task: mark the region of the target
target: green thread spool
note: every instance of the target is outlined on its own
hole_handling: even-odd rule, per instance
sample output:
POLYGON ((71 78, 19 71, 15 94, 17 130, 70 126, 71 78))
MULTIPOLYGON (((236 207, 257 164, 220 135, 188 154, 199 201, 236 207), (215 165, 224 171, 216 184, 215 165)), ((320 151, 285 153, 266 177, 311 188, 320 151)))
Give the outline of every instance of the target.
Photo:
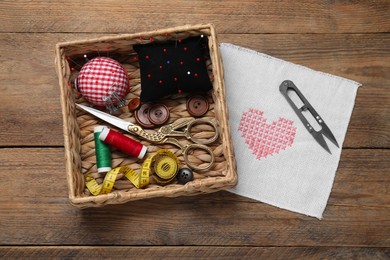
POLYGON ((112 160, 111 154, 110 147, 105 143, 99 139, 100 134, 105 127, 103 126, 96 126, 94 129, 95 152, 96 155, 97 169, 99 173, 105 173, 111 170, 112 169, 111 164, 111 158, 112 160))

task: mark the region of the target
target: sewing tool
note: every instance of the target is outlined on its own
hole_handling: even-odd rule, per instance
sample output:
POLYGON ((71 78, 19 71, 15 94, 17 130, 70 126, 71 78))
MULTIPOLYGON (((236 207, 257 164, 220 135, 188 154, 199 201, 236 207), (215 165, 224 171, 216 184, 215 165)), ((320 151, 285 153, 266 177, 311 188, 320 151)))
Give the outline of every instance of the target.
POLYGON ((76 88, 87 101, 94 105, 101 107, 105 107, 112 112, 125 105, 125 101, 124 99, 130 88, 129 79, 126 69, 117 61, 107 57, 97 57, 90 60, 85 54, 84 57, 87 61, 81 68, 77 78, 74 82, 76 88))
POLYGON ((107 173, 104 179, 102 187, 100 193, 102 194, 106 194, 110 193, 112 189, 114 186, 117 176, 119 172, 118 168, 115 168, 107 173))
POLYGON ((95 196, 102 194, 107 194, 111 192, 115 184, 117 177, 120 173, 131 179, 127 176, 132 175, 131 180, 137 188, 143 187, 149 183, 149 175, 145 177, 139 176, 134 170, 127 166, 121 166, 123 167, 118 167, 107 172, 102 184, 100 186, 95 179, 88 174, 85 178, 86 184, 87 189, 95 196))
POLYGON ((99 195, 101 191, 101 185, 99 185, 95 179, 89 176, 87 176, 85 177, 86 185, 87 189, 95 196, 99 195))
POLYGON ((206 64, 206 56, 208 52, 208 37, 193 36, 182 39, 178 39, 171 41, 161 42, 149 44, 142 43, 133 46, 134 51, 138 53, 139 64, 141 79, 141 91, 140 98, 143 103, 157 100, 172 95, 183 93, 207 93, 212 87, 206 64))
POLYGON ((157 182, 161 184, 165 184, 170 182, 174 180, 178 171, 179 166, 179 162, 177 156, 169 150, 165 149, 158 151, 156 155, 153 156, 152 161, 154 172, 157 175, 153 175, 153 177, 157 182))
POLYGON ((143 158, 147 151, 147 147, 136 141, 124 135, 106 127, 104 127, 101 132, 99 136, 99 139, 106 143, 111 145, 113 146, 124 153, 125 153, 133 157, 135 157, 141 159, 143 158))
POLYGON ((110 170, 106 175, 102 184, 100 186, 95 179, 89 175, 86 176, 86 186, 91 193, 96 196, 100 194, 106 194, 110 192, 114 186, 118 174, 122 174, 137 188, 143 188, 149 184, 149 178, 153 173, 152 168, 156 176, 152 175, 156 181, 161 184, 165 184, 174 180, 178 171, 178 159, 176 155, 170 151, 163 148, 153 155, 147 158, 143 163, 139 174, 135 170, 128 166, 123 166, 110 170))
POLYGON ((123 130, 131 133, 151 142, 159 144, 172 144, 179 147, 183 154, 184 159, 189 168, 196 170, 208 170, 213 166, 215 159, 213 152, 206 144, 209 144, 217 140, 219 133, 218 129, 214 122, 208 119, 197 119, 179 120, 176 122, 162 127, 156 132, 150 133, 145 131, 139 126, 124 120, 100 111, 80 104, 76 104, 77 107, 84 110, 109 123, 123 130), (214 129, 214 134, 211 138, 205 139, 199 139, 193 136, 191 130, 194 125, 210 125, 214 129), (189 157, 189 153, 195 150, 202 150, 210 155, 210 162, 202 165, 196 165, 190 162, 189 157), (175 137, 183 137, 195 143, 193 144, 182 145, 175 137), (185 130, 180 131, 182 128, 185 130))
POLYGON ((298 88, 293 82, 289 80, 284 80, 279 87, 279 89, 282 94, 286 99, 300 119, 308 131, 314 138, 325 150, 331 154, 331 152, 323 136, 325 136, 333 143, 339 148, 337 141, 329 128, 323 119, 316 111, 303 95, 298 88), (306 118, 302 112, 308 110, 315 119, 317 123, 321 126, 321 130, 316 131, 306 118), (291 98, 288 95, 288 90, 291 90, 295 92, 303 103, 302 107, 298 108, 291 98))
POLYGON ((142 188, 149 184, 149 175, 150 163, 148 159, 147 160, 146 159, 142 165, 141 170, 139 174, 135 172, 136 171, 131 168, 127 166, 125 166, 121 167, 125 173, 125 177, 131 181, 136 188, 142 188))
POLYGON ((99 135, 100 135, 104 127, 105 126, 96 126, 94 129, 94 136, 95 150, 97 166, 97 169, 99 173, 103 173, 107 172, 111 170, 111 158, 112 160, 111 154, 110 147, 99 139, 99 135))
POLYGON ((102 184, 99 185, 97 181, 91 176, 88 173, 85 178, 86 186, 89 191, 95 196, 99 195, 100 194, 105 194, 110 193, 112 189, 114 186, 117 176, 119 172, 119 168, 115 168, 107 172, 102 184))

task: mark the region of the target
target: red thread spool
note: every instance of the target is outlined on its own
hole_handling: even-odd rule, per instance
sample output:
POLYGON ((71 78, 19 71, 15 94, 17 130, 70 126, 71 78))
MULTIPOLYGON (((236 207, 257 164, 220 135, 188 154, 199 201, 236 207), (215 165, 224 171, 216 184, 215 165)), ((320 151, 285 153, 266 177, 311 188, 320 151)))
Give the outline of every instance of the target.
POLYGON ((111 145, 124 153, 125 153, 133 157, 138 157, 136 158, 142 159, 146 153, 147 149, 147 147, 140 143, 120 133, 110 129, 106 127, 104 127, 99 136, 99 139, 106 143, 111 145))

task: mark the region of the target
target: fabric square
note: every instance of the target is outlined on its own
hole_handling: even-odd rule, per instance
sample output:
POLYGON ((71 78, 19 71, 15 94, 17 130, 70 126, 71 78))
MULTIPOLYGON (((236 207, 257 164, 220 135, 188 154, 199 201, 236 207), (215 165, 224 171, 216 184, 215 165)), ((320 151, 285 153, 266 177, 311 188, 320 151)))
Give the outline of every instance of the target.
POLYGON ((138 57, 140 65, 141 79, 141 93, 140 98, 142 102, 154 101, 173 94, 184 93, 203 93, 208 91, 212 88, 205 61, 205 57, 209 53, 207 41, 207 37, 200 36, 198 37, 192 37, 180 40, 170 41, 162 43, 151 43, 139 45, 134 45, 134 50, 138 53, 138 57))
POLYGON ((292 80, 326 123, 332 131, 341 148, 343 143, 352 112, 359 83, 343 78, 317 71, 238 46, 230 44, 222 44, 220 48, 223 62, 226 87, 227 101, 229 105, 229 118, 237 163, 238 185, 229 191, 282 208, 314 217, 321 218, 330 194, 342 150, 326 139, 332 155, 322 148, 307 130, 279 90, 280 84, 285 80, 292 80))

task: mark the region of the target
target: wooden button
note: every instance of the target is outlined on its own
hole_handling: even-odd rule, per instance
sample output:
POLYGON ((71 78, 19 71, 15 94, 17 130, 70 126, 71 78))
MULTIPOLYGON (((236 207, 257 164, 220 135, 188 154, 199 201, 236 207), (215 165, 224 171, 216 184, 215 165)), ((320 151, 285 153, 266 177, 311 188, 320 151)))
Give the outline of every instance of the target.
POLYGON ((138 110, 135 110, 134 115, 135 119, 139 125, 140 125, 145 128, 153 128, 155 125, 152 123, 150 121, 148 117, 149 111, 152 105, 147 103, 145 103, 140 106, 138 110))
POLYGON ((155 104, 149 109, 148 118, 151 123, 157 125, 161 125, 167 122, 169 118, 170 112, 169 114, 169 110, 166 105, 160 104, 155 104))
POLYGON ((130 112, 132 112, 139 108, 141 103, 140 99, 138 98, 133 98, 128 104, 128 108, 130 112))
POLYGON ((198 117, 202 116, 207 113, 207 112, 209 108, 209 104, 206 98, 202 96, 198 95, 190 97, 187 101, 187 110, 191 116, 198 117))

